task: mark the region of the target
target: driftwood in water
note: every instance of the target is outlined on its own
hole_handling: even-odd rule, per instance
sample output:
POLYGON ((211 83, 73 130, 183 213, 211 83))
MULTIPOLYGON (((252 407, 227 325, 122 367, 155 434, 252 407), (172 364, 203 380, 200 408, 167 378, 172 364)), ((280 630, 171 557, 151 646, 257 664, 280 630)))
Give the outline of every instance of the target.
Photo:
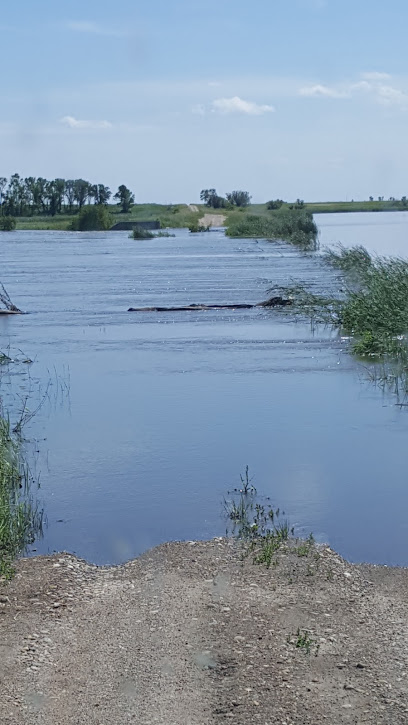
POLYGON ((273 297, 264 302, 253 304, 191 304, 186 306, 176 307, 152 307, 134 308, 132 307, 127 310, 130 312, 162 312, 185 311, 210 310, 227 309, 235 310, 236 309, 252 309, 258 307, 270 307, 291 305, 293 301, 280 297, 273 297))
POLYGON ((280 296, 274 296, 263 302, 257 304, 255 307, 267 307, 284 306, 288 306, 292 305, 292 300, 287 298, 283 298, 280 296))
POLYGON ((5 314, 21 314, 21 310, 13 304, 7 291, 2 283, 0 283, 0 302, 4 305, 5 309, 4 310, 0 310, 0 314, 4 315, 5 314))

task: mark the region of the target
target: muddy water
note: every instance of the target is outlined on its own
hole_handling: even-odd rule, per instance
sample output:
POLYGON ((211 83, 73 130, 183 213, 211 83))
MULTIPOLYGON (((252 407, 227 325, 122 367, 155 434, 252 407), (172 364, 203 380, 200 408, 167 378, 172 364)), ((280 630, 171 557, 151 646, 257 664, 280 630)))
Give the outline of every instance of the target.
POLYGON ((130 314, 127 307, 208 302, 254 302, 264 299, 268 287, 298 280, 327 291, 338 283, 316 257, 301 255, 287 245, 225 239, 219 232, 193 236, 178 230, 176 238, 134 243, 125 233, 75 235, 50 232, 18 232, 1 236, 2 277, 15 301, 31 315, 0 320, 1 345, 21 349, 35 360, 30 372, 34 381, 52 381, 48 403, 41 408, 25 434, 39 441, 40 496, 49 519, 43 540, 34 546, 39 553, 63 549, 100 564, 121 562, 164 540, 212 537, 226 532, 221 506, 225 491, 239 483, 239 475, 248 464, 257 487, 288 513, 291 521, 302 534, 312 532, 352 560, 407 564, 407 449, 408 415, 366 383, 363 370, 349 357, 340 338, 330 330, 311 331, 309 325, 294 321, 290 313, 266 309, 130 314))

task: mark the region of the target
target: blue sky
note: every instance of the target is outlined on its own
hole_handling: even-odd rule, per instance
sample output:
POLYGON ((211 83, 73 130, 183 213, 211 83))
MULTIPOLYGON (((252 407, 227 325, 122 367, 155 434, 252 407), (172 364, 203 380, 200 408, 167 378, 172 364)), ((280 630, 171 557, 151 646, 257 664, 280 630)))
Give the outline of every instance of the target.
POLYGON ((47 0, 23 0, 3 7, 0 15, 2 86, 0 105, 0 175, 8 176, 16 171, 25 176, 84 178, 116 187, 123 182, 133 189, 138 201, 195 202, 201 189, 215 186, 220 194, 236 188, 248 189, 256 202, 273 198, 319 200, 408 195, 408 146, 406 142, 408 115, 408 76, 406 42, 408 7, 406 1, 332 0, 162 0, 109 2, 92 0, 57 3, 47 0))

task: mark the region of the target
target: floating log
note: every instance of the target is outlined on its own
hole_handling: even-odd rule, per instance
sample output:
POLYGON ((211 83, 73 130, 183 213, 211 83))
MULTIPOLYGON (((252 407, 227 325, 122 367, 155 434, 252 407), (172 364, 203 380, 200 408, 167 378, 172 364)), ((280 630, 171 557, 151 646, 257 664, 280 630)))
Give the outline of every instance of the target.
POLYGON ((261 307, 267 307, 284 306, 288 306, 292 305, 292 299, 284 298, 280 296, 274 296, 263 302, 259 303, 254 306, 261 307))
POLYGON ((292 300, 283 298, 277 296, 263 302, 255 304, 192 304, 185 306, 175 307, 177 306, 167 307, 156 306, 154 307, 144 307, 138 308, 132 307, 128 309, 128 312, 163 312, 209 310, 228 309, 232 310, 241 309, 252 309, 258 307, 265 307, 286 306, 292 304, 292 300))

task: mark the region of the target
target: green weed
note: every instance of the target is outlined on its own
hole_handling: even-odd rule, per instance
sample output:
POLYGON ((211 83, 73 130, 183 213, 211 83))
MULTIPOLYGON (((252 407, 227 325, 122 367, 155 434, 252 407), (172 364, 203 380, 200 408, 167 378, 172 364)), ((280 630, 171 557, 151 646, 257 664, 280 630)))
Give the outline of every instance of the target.
POLYGON ((315 656, 317 656, 319 650, 319 646, 316 641, 312 638, 307 630, 302 630, 298 627, 296 634, 292 635, 288 635, 287 639, 288 643, 294 645, 296 649, 301 649, 305 654, 310 655, 314 646, 315 646, 315 656))
POLYGON ((13 573, 13 563, 16 558, 35 538, 41 532, 43 523, 43 513, 33 502, 29 494, 30 482, 30 475, 27 467, 24 463, 20 441, 13 436, 8 418, 0 417, 0 576, 9 579, 13 573))
POLYGON ((244 556, 252 556, 253 562, 259 564, 264 564, 269 568, 275 561, 275 554, 294 533, 287 520, 281 518, 281 512, 279 508, 275 509, 268 503, 264 504, 259 501, 257 491, 252 482, 247 465, 245 474, 240 476, 241 486, 229 493, 232 497, 228 500, 224 499, 224 507, 228 520, 232 523, 227 533, 235 536, 244 543, 244 556))

